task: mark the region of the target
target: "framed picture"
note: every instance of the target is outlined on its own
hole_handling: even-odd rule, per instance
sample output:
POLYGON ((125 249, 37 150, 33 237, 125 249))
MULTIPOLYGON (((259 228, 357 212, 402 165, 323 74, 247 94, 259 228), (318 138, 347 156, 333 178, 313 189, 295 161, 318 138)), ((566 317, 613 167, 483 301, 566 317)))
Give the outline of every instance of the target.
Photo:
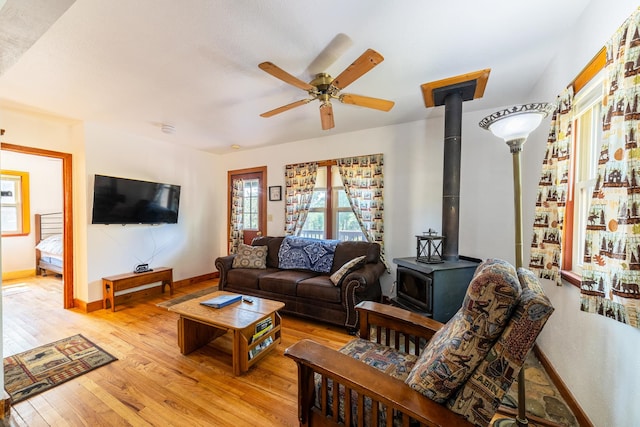
POLYGON ((269 189, 269 201, 278 201, 282 200, 282 186, 270 186, 269 189))

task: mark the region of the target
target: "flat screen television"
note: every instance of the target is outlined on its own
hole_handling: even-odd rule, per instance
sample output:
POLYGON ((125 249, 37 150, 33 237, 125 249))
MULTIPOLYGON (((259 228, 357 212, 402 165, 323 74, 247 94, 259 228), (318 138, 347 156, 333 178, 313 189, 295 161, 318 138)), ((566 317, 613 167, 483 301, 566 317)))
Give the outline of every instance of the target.
POLYGON ((177 223, 181 186, 168 184, 99 175, 95 175, 93 201, 92 224, 172 224, 177 223))

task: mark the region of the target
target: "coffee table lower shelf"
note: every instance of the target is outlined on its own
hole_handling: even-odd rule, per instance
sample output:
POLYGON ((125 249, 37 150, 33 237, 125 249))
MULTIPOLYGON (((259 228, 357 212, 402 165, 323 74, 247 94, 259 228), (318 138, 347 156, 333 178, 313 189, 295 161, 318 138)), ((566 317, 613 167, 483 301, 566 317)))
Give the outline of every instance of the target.
MULTIPOLYGON (((250 367, 266 356, 275 346, 281 342, 281 316, 276 312, 271 314, 273 328, 267 333, 254 342, 249 342, 255 331, 255 323, 241 330, 236 329, 232 331, 233 335, 232 363, 234 376, 248 371, 250 367), (252 357, 250 352, 270 338, 273 341, 252 357)), ((181 353, 186 355, 206 345, 217 338, 226 334, 228 330, 196 320, 181 316, 178 321, 178 343, 181 353)))
POLYGON ((250 304, 243 302, 236 303, 220 309, 215 309, 200 305, 201 301, 217 296, 230 293, 220 291, 181 303, 168 309, 179 314, 178 325, 178 345, 182 354, 187 355, 230 331, 232 335, 232 362, 234 375, 241 375, 263 358, 281 342, 281 327, 282 319, 277 310, 284 308, 284 303, 260 298, 253 298, 254 303, 250 304), (259 327, 263 326, 266 320, 269 324, 267 331, 257 335, 259 327))

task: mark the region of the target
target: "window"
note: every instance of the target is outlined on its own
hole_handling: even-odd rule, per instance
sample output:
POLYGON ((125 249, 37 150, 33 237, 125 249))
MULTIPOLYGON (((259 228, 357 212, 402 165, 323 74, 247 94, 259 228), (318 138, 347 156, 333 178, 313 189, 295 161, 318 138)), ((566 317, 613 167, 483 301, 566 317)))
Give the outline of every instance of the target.
POLYGON ((30 230, 29 193, 29 174, 25 172, 2 170, 1 175, 0 187, 1 193, 1 218, 2 236, 12 236, 25 235, 29 234, 30 230))
POLYGON ((313 238, 322 238, 357 241, 367 241, 349 203, 339 172, 338 166, 328 163, 319 167, 309 212, 302 229, 301 236, 313 238))
POLYGON ((569 226, 566 230, 563 245, 564 260, 563 267, 564 272, 576 277, 581 276, 583 260, 591 255, 585 253, 585 241, 587 224, 590 220, 588 213, 591 199, 596 186, 597 168, 599 161, 606 161, 602 154, 607 152, 601 148, 602 140, 602 127, 603 73, 599 72, 574 98, 573 147, 572 169, 573 173, 569 183, 569 201, 565 218, 569 226))
POLYGON ((260 185, 258 179, 244 179, 243 215, 243 228, 246 230, 259 230, 259 203, 260 185))

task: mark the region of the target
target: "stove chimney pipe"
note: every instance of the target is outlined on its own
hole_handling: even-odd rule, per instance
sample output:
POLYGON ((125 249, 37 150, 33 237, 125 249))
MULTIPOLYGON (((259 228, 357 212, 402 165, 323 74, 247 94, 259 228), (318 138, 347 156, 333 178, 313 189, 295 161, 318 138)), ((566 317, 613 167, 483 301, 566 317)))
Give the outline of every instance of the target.
POLYGON ((426 108, 445 105, 443 185, 442 224, 442 233, 444 237, 442 258, 446 261, 459 261, 459 211, 460 189, 461 143, 462 102, 482 97, 489 75, 490 69, 486 69, 421 85, 426 108))
POLYGON ((451 92, 445 98, 444 148, 443 179, 442 233, 445 238, 443 245, 443 259, 449 261, 457 261, 459 257, 459 212, 460 188, 461 142, 462 96, 460 92, 451 92))

